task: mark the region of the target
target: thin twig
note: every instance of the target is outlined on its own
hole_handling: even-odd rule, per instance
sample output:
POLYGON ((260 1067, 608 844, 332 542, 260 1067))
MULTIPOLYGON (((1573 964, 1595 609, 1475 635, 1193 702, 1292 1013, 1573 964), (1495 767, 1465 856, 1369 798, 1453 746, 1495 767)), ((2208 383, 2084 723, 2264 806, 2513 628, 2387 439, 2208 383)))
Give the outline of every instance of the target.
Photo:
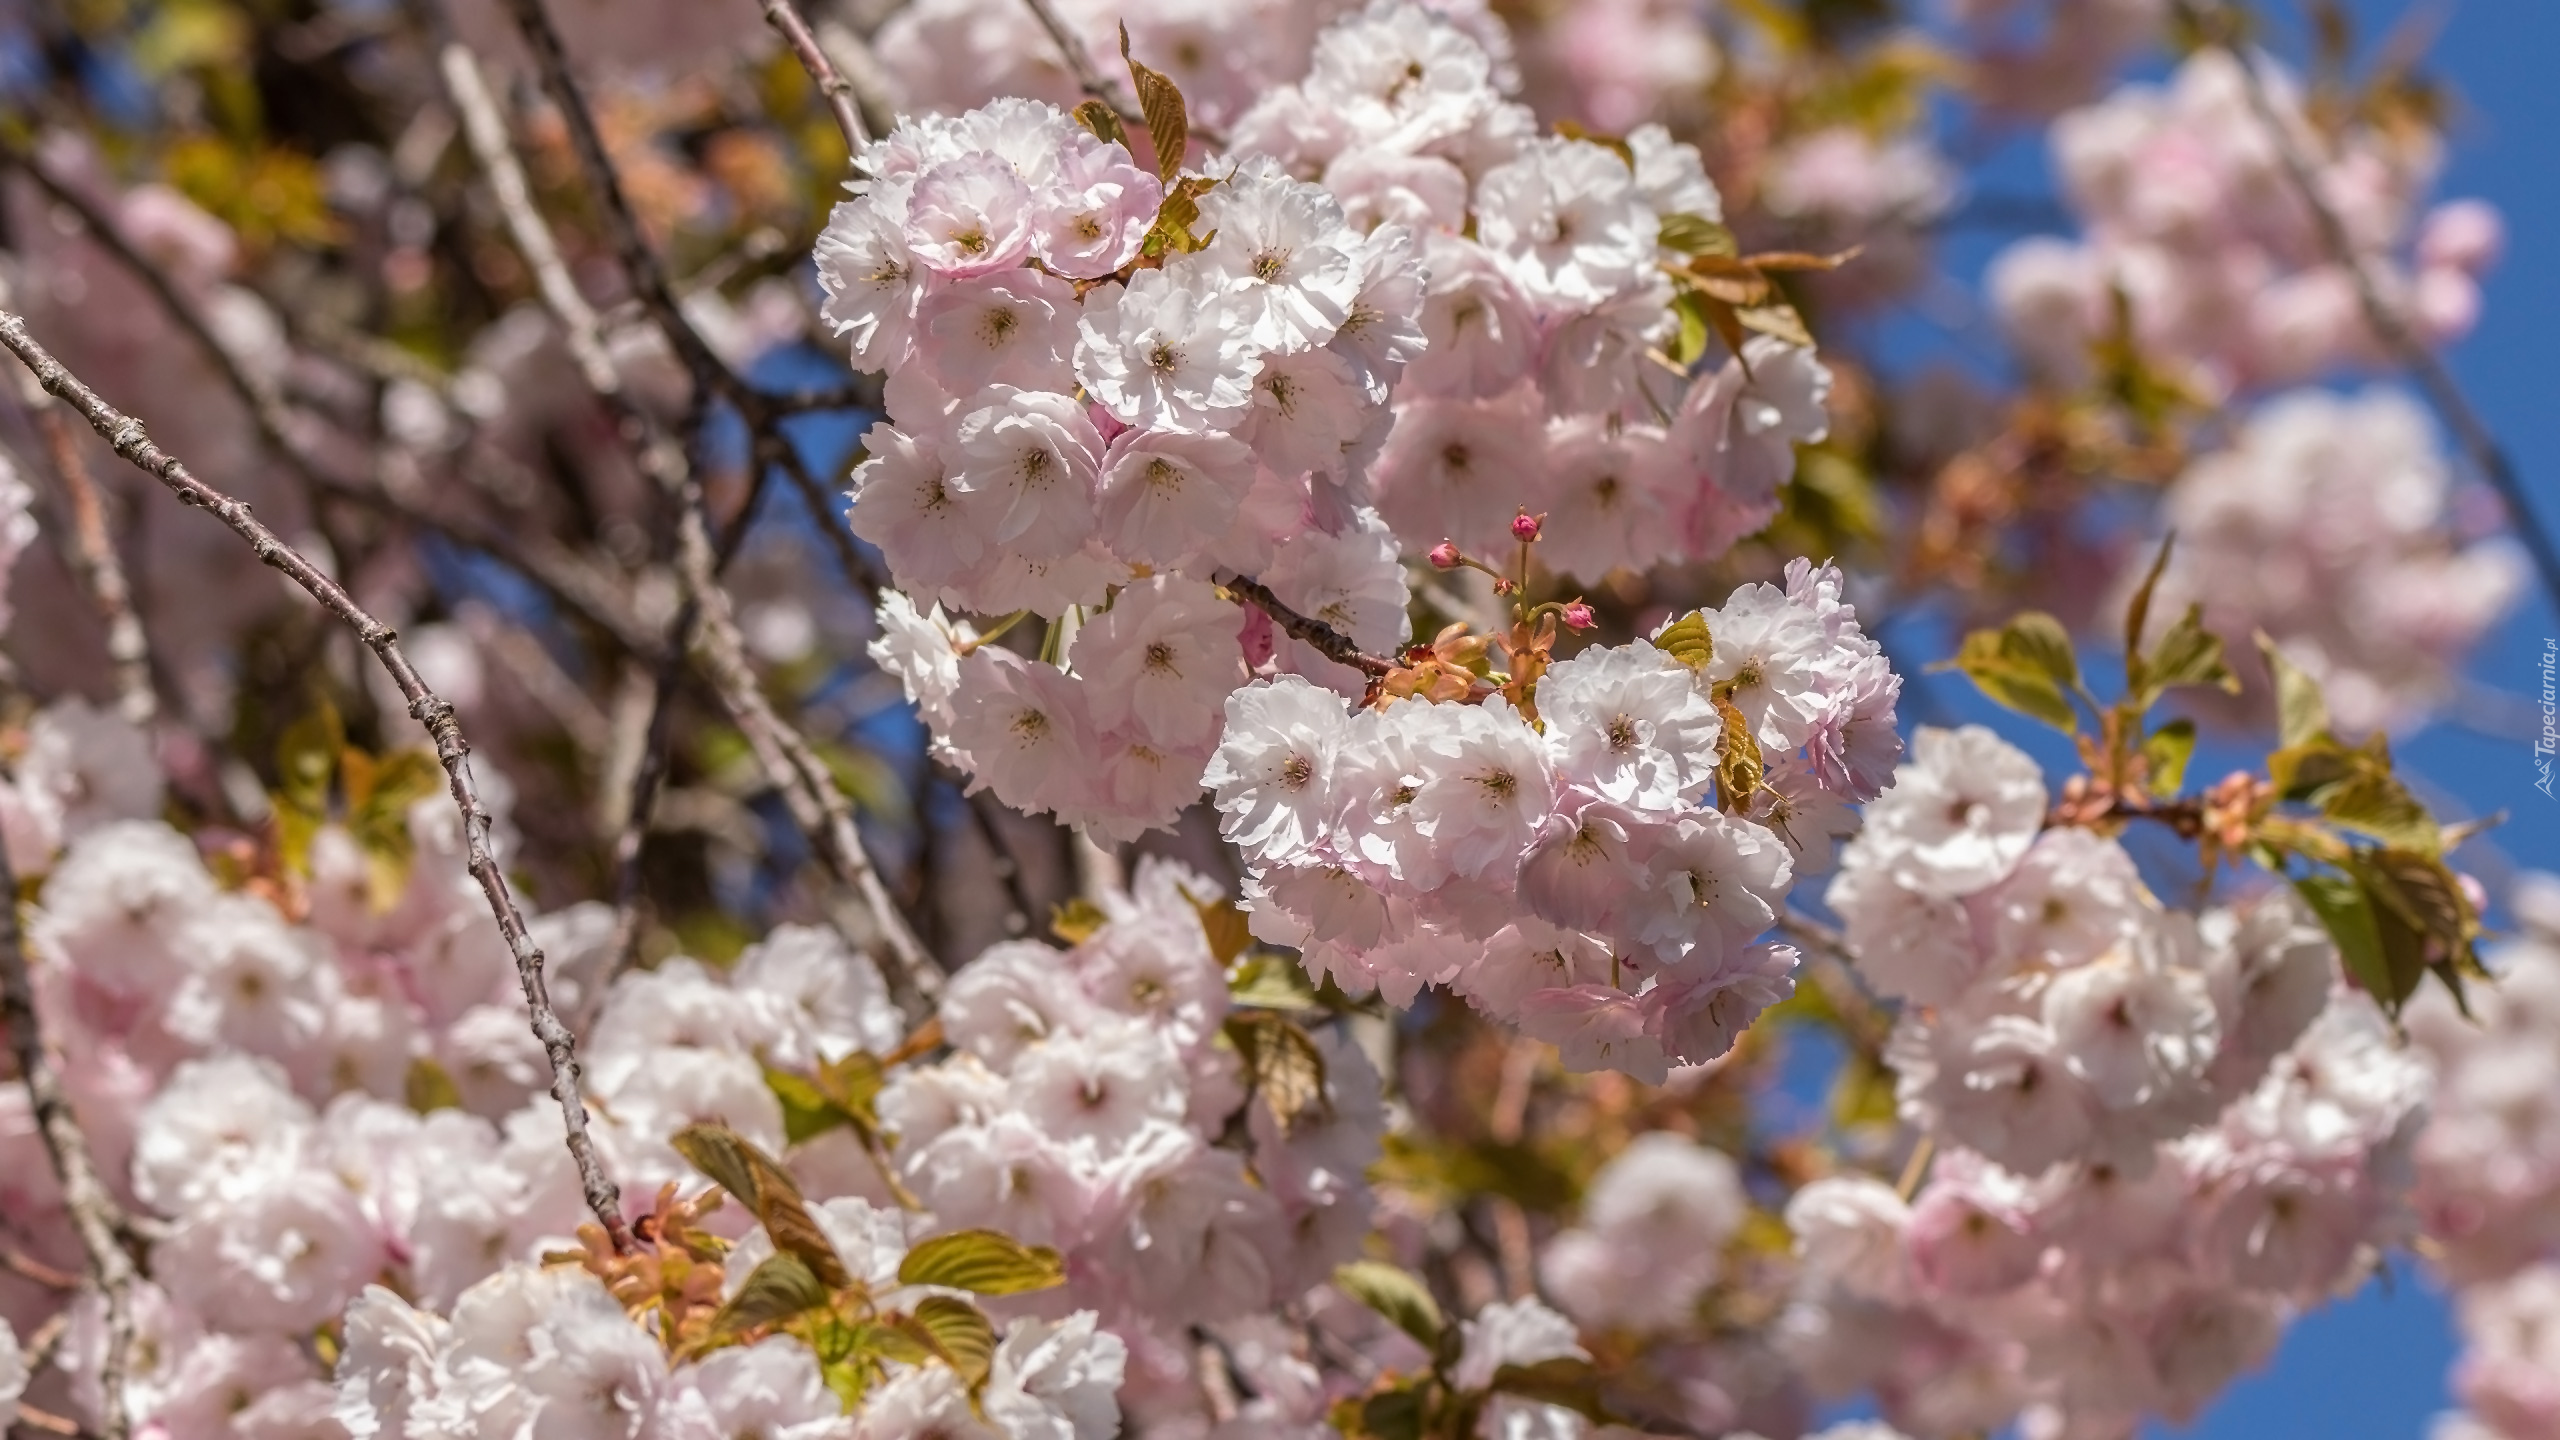
POLYGON ((875 410, 882 405, 878 381, 865 378, 844 385, 766 394, 765 402, 768 412, 777 417, 816 411, 875 410))
MULTIPOLYGON (((868 912, 888 978, 912 1008, 927 1008, 940 992, 940 971, 872 866, 841 788, 801 735, 779 717, 761 691, 718 574, 720 564, 698 478, 677 447, 624 394, 616 378, 599 394, 614 408, 646 471, 677 504, 677 570, 684 589, 691 641, 724 704, 816 851, 868 912)), ((696 433, 703 399, 715 394, 739 410, 755 438, 758 463, 781 463, 788 473, 797 465, 762 398, 716 357, 682 316, 662 265, 641 230, 540 0, 508 0, 555 103, 560 109, 590 184, 601 195, 608 228, 632 286, 694 380, 696 433)), ((592 324, 593 310, 586 309, 558 314, 565 325, 592 324)), ((646 826, 646 804, 634 803, 625 827, 646 826)))
POLYGON ((1093 63, 1090 53, 1049 0, 1024 0, 1027 5, 1060 53, 1081 90, 1088 95, 1109 105, 1128 126, 1146 129, 1145 117, 1126 91, 1101 73, 1093 63))
MULTIPOLYGON (((18 918, 17 881, 0 846, 0 1010, 5 1010, 10 1045, 44 1144, 61 1188, 65 1209, 86 1255, 90 1280, 99 1291, 105 1314, 105 1348, 99 1375, 103 1431, 108 1440, 122 1440, 131 1430, 125 1386, 134 1327, 131 1291, 139 1275, 133 1257, 125 1247, 126 1217, 97 1172, 90 1147, 47 1049, 18 918)), ((0 312, 0 333, 23 337, 17 318, 0 312)))
POLYGON ((40 1374, 51 1361, 54 1353, 69 1331, 70 1313, 68 1307, 57 1310, 37 1327, 26 1340, 22 1348, 22 1359, 31 1375, 40 1374))
POLYGON ((790 0, 760 0, 766 22, 778 33, 824 97, 851 154, 859 154, 871 139, 853 85, 838 72, 790 0))
POLYGON ((64 1271, 38 1260, 13 1245, 0 1252, 0 1267, 6 1268, 9 1272, 47 1289, 65 1292, 76 1290, 82 1281, 79 1275, 64 1271))
MULTIPOLYGON (((1533 1096, 1538 1068, 1546 1050, 1545 1043, 1523 1036, 1515 1038, 1506 1052, 1487 1122, 1487 1137, 1501 1146, 1517 1146, 1525 1132, 1528 1108, 1533 1096)), ((1501 1195, 1488 1196, 1495 1238, 1496 1256, 1506 1295, 1514 1301, 1535 1295, 1536 1284, 1533 1241, 1525 1209, 1514 1199, 1501 1195)))
POLYGON ((574 283, 551 231, 534 206, 529 184, 484 77, 471 51, 458 42, 447 42, 440 51, 439 68, 449 96, 461 118, 465 140, 494 197, 513 243, 530 268, 545 306, 561 324, 567 349, 589 388, 601 396, 619 393, 621 381, 605 346, 597 313, 574 283))
POLYGON ((83 1432, 78 1422, 70 1417, 34 1407, 20 1400, 16 1407, 16 1423, 41 1433, 78 1438, 83 1432))
POLYGON ((1800 945, 1806 980, 1817 988, 1840 1021, 1844 1038, 1863 1055, 1879 1058, 1893 1028, 1893 1019, 1858 985, 1852 967, 1856 957, 1839 930, 1792 908, 1781 913, 1777 928, 1800 945))
MULTIPOLYGON (((448 94, 462 118, 465 141, 490 188, 512 240, 534 274, 543 303, 563 332, 564 342, 589 389, 605 403, 645 472, 663 489, 688 484, 681 452, 649 417, 630 401, 604 342, 602 318, 574 283, 550 226, 535 205, 520 161, 475 57, 461 43, 449 41, 441 48, 440 69, 448 94)), ((683 668, 685 638, 694 629, 696 606, 688 595, 670 624, 664 647, 653 667, 652 707, 613 847, 616 929, 606 983, 630 967, 638 958, 640 865, 656 797, 665 773, 674 697, 683 668)))
POLYGON ((821 18, 814 29, 817 41, 839 72, 852 84, 870 134, 886 134, 895 127, 898 118, 892 96, 896 87, 864 36, 838 18, 821 18))
POLYGON ((870 862, 849 804, 833 775, 800 734, 780 717, 764 694, 747 656, 727 595, 714 574, 715 557, 698 487, 690 487, 677 530, 677 566, 697 615, 692 644, 725 707, 827 864, 866 907, 890 960, 889 979, 926 1008, 939 997, 941 973, 870 862))
POLYGON ((452 706, 429 690, 397 643, 395 632, 361 608, 337 582, 253 517, 248 506, 197 478, 178 460, 152 443, 140 422, 114 409, 31 337, 21 316, 0 310, 0 340, 49 392, 75 408, 121 457, 161 482, 183 503, 205 509, 241 537, 260 561, 279 571, 347 625, 374 654, 432 741, 462 823, 469 872, 478 884, 513 955, 535 1035, 544 1048, 553 1073, 551 1091, 562 1112, 568 1147, 579 1172, 584 1198, 620 1252, 632 1243, 620 1212, 618 1190, 606 1175, 591 1142, 572 1035, 552 1009, 543 972, 544 961, 490 846, 490 818, 478 795, 465 742, 452 706))
POLYGON ((149 726, 158 712, 148 638, 138 615, 107 518, 101 493, 78 449, 75 432, 51 398, 38 394, 29 405, 30 418, 45 445, 64 496, 70 531, 63 555, 90 596, 106 628, 106 648, 114 677, 119 715, 136 726, 149 726))
POLYGON ((1245 603, 1269 616, 1284 632, 1307 643, 1329 659, 1372 676, 1384 676, 1394 668, 1392 661, 1366 653, 1349 637, 1321 621, 1305 616, 1287 606, 1265 585, 1246 576, 1221 577, 1216 583, 1245 603))
POLYGON ((652 673, 650 707, 636 764, 633 768, 613 853, 614 877, 612 899, 616 915, 616 930, 609 963, 608 983, 638 961, 642 857, 668 766, 675 694, 682 675, 682 639, 694 629, 695 607, 690 597, 682 601, 674 624, 678 642, 652 673))
MULTIPOLYGON (((858 549, 846 518, 836 512, 827 491, 787 439, 776 430, 759 431, 758 458, 770 465, 760 464, 759 479, 771 469, 779 469, 798 494, 816 529, 825 539, 843 577, 858 595, 868 596, 885 586, 887 580, 858 549)), ((741 513, 741 524, 752 514, 751 510, 741 513)))
POLYGON ((699 388, 717 394, 737 408, 752 425, 763 418, 762 397, 727 367, 684 315, 665 266, 651 248, 614 167, 591 108, 575 83, 561 38, 540 0, 508 0, 508 7, 535 58, 545 88, 560 111, 572 145, 590 186, 600 195, 606 228, 620 262, 643 306, 699 388))
POLYGON ((1203 1327, 1194 1326, 1192 1332, 1195 1365, 1201 1394, 1212 1423, 1223 1426, 1237 1420, 1240 1408, 1240 1400, 1231 1359, 1224 1344, 1203 1327))
POLYGON ((123 234, 112 216, 76 187, 51 172, 32 152, 12 147, 0 137, 0 159, 19 167, 48 196, 78 216, 89 238, 150 291, 165 314, 197 343, 247 410, 263 444, 284 460, 296 479, 318 494, 381 510, 436 531, 459 544, 494 555, 626 646, 650 647, 615 603, 608 586, 589 574, 575 558, 537 540, 520 541, 507 532, 436 512, 419 496, 368 488, 327 471, 291 433, 289 412, 277 388, 222 341, 202 309, 123 234))
POLYGON ((928 770, 929 783, 947 783, 958 793, 974 828, 989 854, 988 866, 1005 894, 1008 911, 1001 928, 1009 938, 1029 932, 1034 912, 1020 863, 1001 830, 1004 815, 1018 813, 1006 811, 990 790, 969 790, 964 777, 935 762, 928 770))
POLYGON ((2267 133, 2288 178, 2311 215, 2323 247, 2349 273, 2363 317, 2376 338, 2411 375, 2481 476, 2498 494, 2513 529, 2529 554, 2550 604, 2560 610, 2560 549, 2533 509, 2523 479, 2498 439, 2472 406, 2440 356, 2413 332, 2404 314, 2387 299, 2364 254, 2321 192, 2317 170, 2279 111, 2254 59, 2229 43, 2222 5, 2179 0, 2181 15, 2200 34, 2218 37, 2215 43, 2238 64, 2251 109, 2267 133))

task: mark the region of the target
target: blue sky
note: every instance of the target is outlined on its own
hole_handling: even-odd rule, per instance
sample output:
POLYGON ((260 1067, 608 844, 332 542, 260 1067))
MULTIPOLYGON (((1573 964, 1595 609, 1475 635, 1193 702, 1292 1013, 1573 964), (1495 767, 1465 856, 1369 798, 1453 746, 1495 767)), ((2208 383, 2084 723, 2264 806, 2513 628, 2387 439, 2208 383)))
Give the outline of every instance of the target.
MULTIPOLYGON (((2560 171, 2548 147, 2560 134, 2560 93, 2549 68, 2560 51, 2560 4, 2549 0, 2438 0, 2430 7, 2441 26, 2431 65, 2461 101, 2440 194, 2483 196, 2503 210, 2509 225, 2509 258, 2488 282, 2486 316, 2479 331, 2450 355, 2458 378, 2522 470, 2546 526, 2560 528, 2560 398, 2545 337, 2560 333, 2560 271, 2541 259, 2560 238, 2560 171)), ((2301 1318, 2268 1369, 2244 1380, 2186 1431, 2159 1425, 2153 1434, 2210 1440, 2275 1440, 2279 1437, 2419 1437, 2434 1414, 2450 1406, 2444 1377, 2456 1350, 2444 1299, 2404 1262, 2353 1298, 2301 1318)), ((2505 811, 2507 822, 2488 837, 2497 857, 2465 852, 2485 872, 2506 865, 2560 869, 2560 806, 2536 791, 2529 741, 2447 722, 2393 738, 2404 767, 2421 776, 2438 807, 2467 815, 2505 811)), ((2560 618, 2538 592, 2480 649, 2470 672, 2479 685, 2521 701, 2540 687, 2536 664, 2546 637, 2560 636, 2560 618)), ((2040 148, 2029 142, 1974 173, 1979 188, 2001 194, 2049 183, 2040 148)), ((2369 44, 2412 7, 2404 0, 2349 0, 2369 44)), ((1941 676, 1925 699, 1966 720, 1998 715, 1941 676)), ((1945 257, 1957 274, 1972 272, 2007 236, 1956 239, 1945 257)), ((2492 707, 2478 704, 2464 713, 2495 729, 2492 707)), ((2008 734, 2025 728, 2008 716, 1996 722, 2008 734)), ((2285 0, 2263 7, 2282 14, 2285 0)))

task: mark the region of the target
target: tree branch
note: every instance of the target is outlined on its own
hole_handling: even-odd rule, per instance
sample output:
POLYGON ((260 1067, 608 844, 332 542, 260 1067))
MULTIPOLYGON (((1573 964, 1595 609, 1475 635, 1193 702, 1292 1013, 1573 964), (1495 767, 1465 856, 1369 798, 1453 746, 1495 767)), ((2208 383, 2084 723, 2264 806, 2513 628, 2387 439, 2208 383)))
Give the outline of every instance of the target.
MULTIPOLYGON (((0 846, 0 1010, 5 1010, 10 1044, 43 1141, 62 1190, 65 1209, 86 1255, 90 1280, 98 1287, 105 1312, 106 1344, 100 1370, 102 1422, 107 1440, 121 1440, 130 1433, 132 1417, 127 1412, 125 1380, 133 1338, 132 1290, 138 1271, 124 1244, 128 1220, 99 1176, 85 1135, 65 1093, 46 1046, 18 918, 17 881, 0 846)), ((15 326, 15 317, 0 314, 0 325, 15 326)))
POLYGON ((398 645, 395 633, 359 606, 339 584, 253 517, 248 506, 193 476, 181 462, 152 443, 140 423, 110 406, 31 337, 21 316, 0 310, 0 342, 28 368, 47 391, 74 407, 123 459, 159 480, 184 504, 205 509, 241 537, 260 561, 282 573, 348 626, 374 654, 433 743, 462 823, 469 872, 477 882, 513 955, 535 1035, 543 1046, 552 1070, 551 1091, 562 1112, 568 1148, 579 1172, 584 1198, 620 1252, 632 1245, 613 1182, 606 1176, 589 1137, 573 1037, 550 1005, 542 958, 489 843, 490 822, 468 763, 469 750, 451 705, 428 689, 398 645))
POLYGON ((46 194, 79 217, 89 237, 119 265, 143 283, 170 319, 200 346, 248 412, 261 440, 315 493, 383 511, 433 530, 458 544, 496 556, 625 646, 648 650, 652 645, 624 613, 609 584, 572 557, 554 547, 435 512, 422 497, 366 487, 325 471, 290 433, 290 415, 280 393, 223 343, 200 308, 174 285, 164 269, 136 250, 109 215, 82 192, 53 174, 31 153, 0 140, 0 158, 18 167, 46 194))
POLYGON ((564 343, 589 388, 600 396, 619 394, 621 381, 604 344, 599 316, 577 287, 550 230, 533 204, 529 185, 488 85, 471 52, 457 41, 447 41, 439 52, 439 72, 461 120, 465 141, 490 188, 512 241, 531 269, 544 304, 562 326, 564 343))
POLYGON ((70 531, 63 556, 88 592, 106 628, 106 649, 115 680, 118 712, 132 724, 148 727, 158 712, 148 638, 136 610, 97 485, 78 449, 75 433, 52 400, 38 392, 27 406, 30 420, 43 440, 64 496, 70 531))
POLYGON ((1128 93, 1097 70, 1086 47, 1072 31, 1050 0, 1025 0, 1026 4, 1058 50, 1078 85, 1087 95, 1105 102, 1128 126, 1141 130, 1147 129, 1145 118, 1128 93))
POLYGON ((1868 1058, 1880 1058, 1891 1033, 1894 1018, 1873 1000, 1856 980, 1853 967, 1855 956, 1841 931, 1791 907, 1780 914, 1777 929, 1799 944, 1807 982, 1816 987, 1839 1020, 1844 1039, 1868 1058))
POLYGON ((871 140, 853 85, 838 72, 790 0, 760 0, 766 22, 778 32, 824 98, 846 142, 849 154, 859 154, 871 140))
POLYGON ((1270 617, 1285 633, 1308 644, 1330 659, 1374 677, 1384 676, 1394 668, 1392 661, 1363 652, 1354 640, 1321 621, 1305 616, 1283 604, 1267 586, 1249 577, 1231 576, 1218 579, 1217 584, 1240 600, 1270 617))
MULTIPOLYGON (((677 571, 686 596, 674 625, 672 651, 689 644, 701 655, 706 673, 813 847, 868 911, 889 980, 913 1008, 926 1008, 939 992, 940 971, 877 875, 834 776, 762 695, 719 578, 723 547, 714 543, 698 479, 677 444, 629 397, 609 363, 581 364, 582 371, 613 413, 644 470, 677 505, 677 571)), ((539 0, 510 0, 595 188, 601 191, 616 247, 647 310, 685 362, 694 382, 696 420, 707 397, 718 395, 740 408, 752 436, 751 454, 759 465, 778 464, 808 489, 816 488, 762 401, 701 343, 677 310, 663 268, 641 234, 539 0)), ((600 318, 569 283, 547 226, 532 205, 493 106, 483 103, 466 136, 485 170, 515 173, 514 202, 501 201, 528 261, 545 254, 559 281, 544 285, 545 299, 573 342, 601 360, 600 318)), ((633 797, 616 841, 617 963, 627 959, 636 941, 637 865, 664 764, 645 751, 633 777, 633 797)), ((664 669, 656 677, 649 737, 662 746, 675 684, 664 669)), ((466 52, 446 48, 448 83, 458 74, 466 91, 477 74, 466 52)), ((476 108, 460 93, 457 108, 476 108)))
POLYGON ((849 804, 828 768, 798 732, 780 717, 764 694, 748 658, 724 589, 719 585, 707 520, 697 487, 690 487, 678 522, 677 565, 696 617, 692 643, 725 707, 829 867, 867 908, 890 960, 889 977, 921 1015, 940 994, 941 971, 913 931, 868 858, 849 804))
POLYGON ((592 112, 569 69, 565 47, 541 0, 507 0, 507 6, 534 56, 546 91, 560 110, 574 150, 589 183, 601 197, 606 231, 642 306, 662 332, 698 388, 731 403, 752 426, 766 419, 765 401, 721 360, 683 314, 667 271, 648 242, 620 182, 592 112))

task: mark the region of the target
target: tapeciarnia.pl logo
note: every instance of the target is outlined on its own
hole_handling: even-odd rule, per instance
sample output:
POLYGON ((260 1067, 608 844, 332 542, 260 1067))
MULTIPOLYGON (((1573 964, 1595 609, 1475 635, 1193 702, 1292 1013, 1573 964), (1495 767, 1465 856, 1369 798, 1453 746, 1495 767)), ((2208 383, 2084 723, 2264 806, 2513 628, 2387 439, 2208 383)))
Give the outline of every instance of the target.
POLYGON ((2538 666, 2541 680, 2539 697, 2540 725, 2533 751, 2537 773, 2536 788, 2548 797, 2554 797, 2554 755, 2560 752, 2560 639, 2546 638, 2538 666))

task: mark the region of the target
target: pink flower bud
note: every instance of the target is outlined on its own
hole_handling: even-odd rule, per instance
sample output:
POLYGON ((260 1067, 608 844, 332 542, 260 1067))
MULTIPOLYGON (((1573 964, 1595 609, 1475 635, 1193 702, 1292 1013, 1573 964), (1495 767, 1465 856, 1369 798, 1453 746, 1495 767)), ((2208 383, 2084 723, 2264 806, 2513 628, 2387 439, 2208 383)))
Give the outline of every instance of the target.
POLYGON ((2492 205, 2476 200, 2456 200, 2435 207, 2422 222, 2416 248, 2421 268, 2451 268, 2477 277, 2496 264, 2505 247, 2505 226, 2500 212, 2492 205))
POLYGON ((1536 542, 1539 538, 1543 519, 1542 515, 1534 516, 1522 509, 1511 523, 1511 530, 1516 539, 1524 543, 1536 542))
POLYGON ((1592 607, 1584 600, 1578 599, 1563 606, 1561 619, 1565 625, 1574 630, 1587 630, 1596 626, 1596 616, 1592 607))
POLYGON ((1453 542, 1445 540, 1428 552, 1428 559, 1435 568, 1445 570, 1456 568, 1461 562, 1460 552, 1453 542))

